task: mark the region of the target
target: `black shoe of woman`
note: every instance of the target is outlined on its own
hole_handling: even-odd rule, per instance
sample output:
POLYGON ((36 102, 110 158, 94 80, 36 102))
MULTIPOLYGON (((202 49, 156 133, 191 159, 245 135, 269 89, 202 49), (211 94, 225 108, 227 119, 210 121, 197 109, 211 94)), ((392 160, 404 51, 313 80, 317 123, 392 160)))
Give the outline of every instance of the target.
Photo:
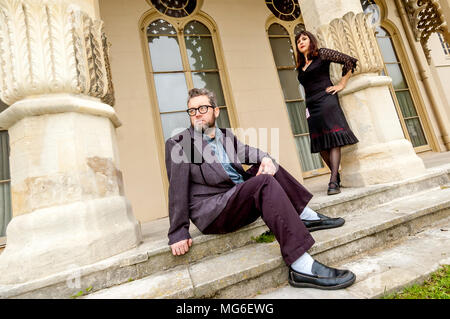
POLYGON ((332 195, 339 194, 341 192, 340 189, 339 184, 335 182, 330 182, 328 185, 328 189, 327 193, 328 195, 332 195))

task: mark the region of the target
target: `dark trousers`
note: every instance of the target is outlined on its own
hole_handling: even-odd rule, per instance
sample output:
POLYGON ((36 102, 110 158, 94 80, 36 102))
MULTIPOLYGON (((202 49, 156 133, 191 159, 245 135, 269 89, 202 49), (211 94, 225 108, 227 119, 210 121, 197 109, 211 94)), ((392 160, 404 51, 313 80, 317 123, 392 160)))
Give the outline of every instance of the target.
POLYGON ((286 264, 290 265, 313 246, 314 240, 301 220, 299 216, 312 197, 312 196, 296 179, 280 166, 277 172, 274 176, 266 174, 256 175, 259 165, 255 165, 246 172, 252 176, 243 183, 237 185, 236 190, 219 216, 207 227, 203 233, 208 234, 222 234, 232 232, 255 221, 260 216, 275 236, 280 245, 282 256, 286 264))

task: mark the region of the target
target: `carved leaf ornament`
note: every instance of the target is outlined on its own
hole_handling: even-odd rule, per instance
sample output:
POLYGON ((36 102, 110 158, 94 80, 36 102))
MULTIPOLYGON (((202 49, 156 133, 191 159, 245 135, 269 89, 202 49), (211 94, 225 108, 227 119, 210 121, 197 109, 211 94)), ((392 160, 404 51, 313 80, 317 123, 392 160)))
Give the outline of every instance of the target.
MULTIPOLYGON (((377 73, 383 69, 383 61, 375 36, 373 27, 370 22, 371 20, 371 14, 349 12, 341 18, 335 19, 328 25, 321 26, 317 31, 317 36, 321 46, 339 51, 358 59, 357 67, 354 74, 371 73, 377 73)), ((335 64, 331 64, 331 72, 333 81, 338 80, 341 75, 341 66, 335 64)))
POLYGON ((94 20, 77 6, 67 1, 43 0, 0 0, 0 97, 6 104, 10 105, 26 97, 45 94, 62 93, 82 94, 100 98, 104 103, 114 105, 114 96, 108 54, 108 47, 106 37, 103 30, 103 22, 99 20, 94 20))

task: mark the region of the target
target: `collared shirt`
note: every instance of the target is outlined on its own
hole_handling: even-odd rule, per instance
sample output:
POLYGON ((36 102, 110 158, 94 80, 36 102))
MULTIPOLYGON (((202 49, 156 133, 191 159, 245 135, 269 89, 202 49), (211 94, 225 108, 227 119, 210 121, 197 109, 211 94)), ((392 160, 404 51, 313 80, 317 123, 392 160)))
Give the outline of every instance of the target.
POLYGON ((225 150, 223 145, 220 141, 220 139, 223 135, 222 131, 218 128, 216 128, 215 138, 210 138, 207 134, 203 135, 204 139, 210 144, 213 151, 214 151, 215 155, 230 178, 235 184, 238 184, 244 182, 242 175, 237 172, 231 164, 228 156, 225 150))

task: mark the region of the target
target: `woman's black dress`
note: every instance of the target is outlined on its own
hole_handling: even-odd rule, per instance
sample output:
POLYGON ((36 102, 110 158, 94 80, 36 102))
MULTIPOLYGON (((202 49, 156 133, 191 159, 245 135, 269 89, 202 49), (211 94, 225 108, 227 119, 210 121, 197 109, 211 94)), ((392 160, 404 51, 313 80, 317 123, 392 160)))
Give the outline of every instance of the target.
POLYGON ((353 72, 356 66, 357 59, 334 50, 323 48, 318 49, 319 55, 318 54, 304 72, 300 67, 298 73, 298 79, 305 89, 307 111, 310 115, 307 120, 308 124, 311 142, 311 152, 316 153, 336 147, 358 143, 358 140, 349 127, 344 114, 341 108, 337 94, 326 93, 326 88, 334 85, 330 79, 330 63, 333 62, 343 64, 342 76, 344 76, 350 69, 353 72))

